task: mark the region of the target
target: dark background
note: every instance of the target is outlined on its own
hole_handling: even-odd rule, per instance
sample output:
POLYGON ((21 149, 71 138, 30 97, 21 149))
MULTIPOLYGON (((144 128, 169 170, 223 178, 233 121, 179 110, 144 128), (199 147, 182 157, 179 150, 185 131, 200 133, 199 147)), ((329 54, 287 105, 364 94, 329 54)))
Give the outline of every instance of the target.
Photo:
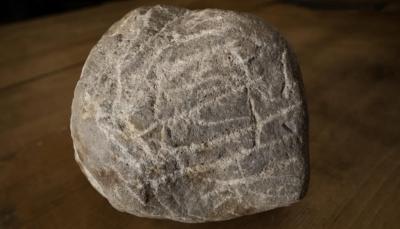
MULTIPOLYGON (((3 0, 1 2, 0 23, 5 23, 14 21, 23 20, 44 15, 58 13, 98 4, 109 0, 3 0)), ((389 6, 391 6, 398 1, 396 0, 326 0, 283 0, 279 2, 291 3, 317 9, 353 9, 376 10, 381 10, 389 6)), ((269 2, 280 1, 276 0, 271 1, 266 0, 265 2, 269 2)))
POLYGON ((1 3, 0 19, 1 23, 12 22, 12 21, 23 20, 48 14, 52 14, 75 9, 92 5, 98 4, 106 0, 42 0, 2 0, 1 3))

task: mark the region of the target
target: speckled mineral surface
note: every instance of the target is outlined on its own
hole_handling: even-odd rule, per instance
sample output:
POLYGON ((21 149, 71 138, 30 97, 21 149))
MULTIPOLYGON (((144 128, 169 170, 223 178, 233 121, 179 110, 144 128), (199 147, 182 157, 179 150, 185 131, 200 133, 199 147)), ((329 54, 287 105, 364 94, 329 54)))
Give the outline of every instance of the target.
POLYGON ((308 184, 308 161, 307 116, 300 72, 296 61, 285 40, 273 29, 258 18, 245 14, 213 9, 192 11, 168 6, 155 6, 135 9, 111 27, 92 50, 84 66, 81 77, 76 87, 72 108, 71 127, 76 160, 92 185, 118 210, 145 217, 170 219, 185 222, 200 222, 224 220, 292 204, 303 197, 308 184))

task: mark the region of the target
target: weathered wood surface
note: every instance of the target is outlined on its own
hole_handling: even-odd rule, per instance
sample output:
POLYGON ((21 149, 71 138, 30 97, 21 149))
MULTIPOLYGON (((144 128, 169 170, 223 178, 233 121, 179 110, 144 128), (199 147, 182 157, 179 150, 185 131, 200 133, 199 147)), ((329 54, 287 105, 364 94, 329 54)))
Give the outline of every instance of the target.
POLYGON ((399 11, 337 10, 313 10, 298 6, 260 0, 236 1, 182 1, 117 1, 86 9, 29 21, 0 26, 0 228, 216 228, 397 228, 400 224, 400 24, 399 11), (289 41, 298 55, 303 73, 310 113, 310 132, 311 180, 308 194, 304 200, 292 206, 224 222, 204 224, 183 224, 170 221, 145 219, 118 212, 111 207, 89 184, 74 161, 69 128, 70 107, 74 86, 79 76, 82 65, 91 47, 107 28, 130 9, 140 5, 154 3, 170 3, 191 8, 216 7, 250 12, 263 18, 280 30, 289 41))

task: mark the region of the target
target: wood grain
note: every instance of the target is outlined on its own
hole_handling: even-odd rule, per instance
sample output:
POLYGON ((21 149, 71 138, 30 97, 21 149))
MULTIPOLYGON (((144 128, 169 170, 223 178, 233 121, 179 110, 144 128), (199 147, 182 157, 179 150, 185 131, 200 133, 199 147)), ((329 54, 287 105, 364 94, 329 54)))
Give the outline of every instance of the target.
POLYGON ((400 224, 400 127, 400 41, 400 12, 341 10, 313 10, 276 1, 248 0, 245 4, 241 1, 117 1, 68 13, 8 25, 0 26, 0 228, 397 228, 400 224), (292 206, 224 222, 201 224, 185 224, 162 220, 144 219, 116 211, 91 187, 74 161, 69 128, 70 107, 75 84, 79 77, 82 65, 92 45, 111 24, 132 8, 157 3, 170 3, 191 8, 216 7, 250 12, 263 18, 282 32, 298 55, 304 78, 310 113, 310 135, 311 181, 309 191, 305 199, 292 206))

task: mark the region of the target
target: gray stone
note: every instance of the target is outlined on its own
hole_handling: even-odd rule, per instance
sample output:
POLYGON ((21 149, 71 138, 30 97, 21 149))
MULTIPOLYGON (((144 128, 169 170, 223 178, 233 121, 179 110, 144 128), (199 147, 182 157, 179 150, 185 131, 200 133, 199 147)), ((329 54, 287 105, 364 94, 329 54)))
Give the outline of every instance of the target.
POLYGON ((166 6, 136 8, 111 27, 92 50, 84 66, 81 77, 76 87, 72 108, 71 129, 74 144, 76 161, 90 182, 116 209, 142 217, 165 218, 185 222, 200 222, 224 220, 292 204, 303 197, 308 183, 308 162, 307 115, 299 67, 287 43, 276 31, 254 16, 235 12, 211 9, 194 11, 166 6))

